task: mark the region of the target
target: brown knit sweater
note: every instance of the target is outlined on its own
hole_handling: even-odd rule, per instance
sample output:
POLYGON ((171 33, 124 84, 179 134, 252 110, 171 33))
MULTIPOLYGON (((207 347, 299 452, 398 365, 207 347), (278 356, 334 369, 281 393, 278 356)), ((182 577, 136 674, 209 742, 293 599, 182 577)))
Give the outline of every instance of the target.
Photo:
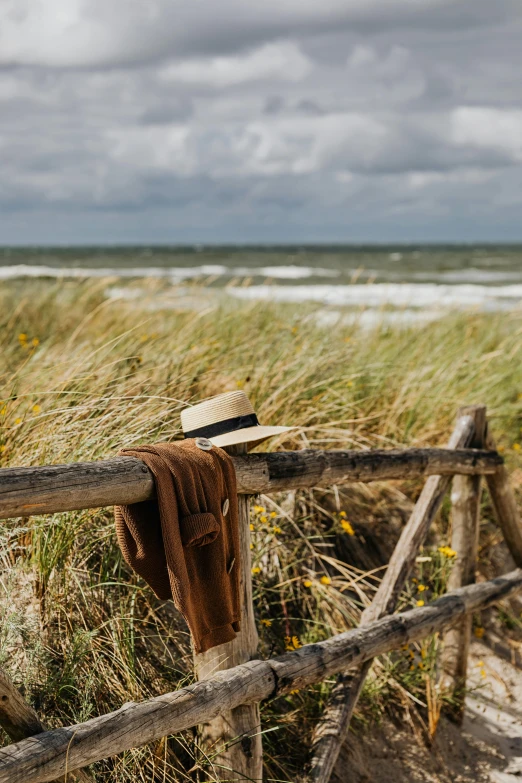
POLYGON ((201 652, 233 639, 240 627, 238 509, 235 472, 231 458, 221 449, 214 447, 209 451, 199 449, 192 438, 179 442, 158 444, 122 450, 119 454, 135 457, 143 461, 154 475, 157 499, 115 508, 116 532, 124 558, 131 567, 146 580, 160 599, 172 599, 186 620, 192 634, 196 652, 201 652), (228 512, 223 516, 224 504, 228 497, 228 512))

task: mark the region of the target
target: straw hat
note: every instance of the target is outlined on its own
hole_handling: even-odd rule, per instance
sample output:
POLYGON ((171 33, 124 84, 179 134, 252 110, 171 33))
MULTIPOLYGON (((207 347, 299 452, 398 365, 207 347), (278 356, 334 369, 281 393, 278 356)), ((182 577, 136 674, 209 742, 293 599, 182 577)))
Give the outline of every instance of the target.
POLYGON ((181 420, 184 438, 204 438, 210 440, 213 445, 223 447, 236 444, 249 443, 253 445, 269 437, 289 431, 293 427, 281 426, 264 426, 259 424, 255 411, 246 394, 242 391, 234 391, 216 396, 196 405, 184 409, 181 413, 181 420))

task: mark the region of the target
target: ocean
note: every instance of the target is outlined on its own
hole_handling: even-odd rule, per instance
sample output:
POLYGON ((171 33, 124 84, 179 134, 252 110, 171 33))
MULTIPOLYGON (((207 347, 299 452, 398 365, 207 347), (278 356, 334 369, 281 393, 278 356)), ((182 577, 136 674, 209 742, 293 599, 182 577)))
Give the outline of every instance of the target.
MULTIPOLYGON (((142 278, 157 278, 177 291, 175 301, 179 303, 184 290, 195 283, 209 292, 223 288, 222 295, 245 300, 267 300, 297 304, 307 302, 324 305, 324 321, 332 320, 332 312, 366 312, 366 320, 373 323, 372 313, 387 311, 387 320, 424 321, 439 317, 449 310, 504 311, 519 309, 522 305, 522 245, 453 246, 295 246, 162 247, 0 248, 0 280, 27 278, 112 278, 107 289, 109 297, 126 298, 125 282, 142 278)), ((133 286, 133 298, 137 289, 133 286)))

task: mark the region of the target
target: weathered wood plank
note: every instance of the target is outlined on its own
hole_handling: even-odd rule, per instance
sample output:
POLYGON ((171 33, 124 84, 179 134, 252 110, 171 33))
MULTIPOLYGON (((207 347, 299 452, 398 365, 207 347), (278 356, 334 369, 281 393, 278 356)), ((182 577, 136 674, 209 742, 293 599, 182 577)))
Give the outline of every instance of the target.
MULTIPOLYGON (((437 475, 428 478, 407 524, 402 532, 385 574, 372 603, 361 616, 361 625, 366 625, 394 611, 400 594, 414 565, 420 548, 425 540, 432 522, 438 511, 449 486, 451 477, 437 475)), ((352 715, 371 667, 371 660, 364 663, 356 673, 340 674, 323 715, 314 732, 312 759, 310 769, 310 780, 316 783, 328 783, 342 746, 347 737, 352 715)), ((448 449, 456 449, 468 446, 472 442, 475 432, 474 418, 470 415, 458 416, 456 425, 448 444, 448 449)))
MULTIPOLYGON (((499 465, 495 472, 487 476, 487 483, 497 521, 503 533, 507 545, 514 561, 518 566, 522 566, 522 522, 518 510, 514 493, 509 481, 508 472, 504 465, 499 465)), ((486 444, 488 448, 497 449, 494 438, 488 426, 486 434, 486 444)))
POLYGON ((34 467, 8 468, 0 470, 0 518, 26 516, 72 510, 134 503, 153 497, 154 481, 149 469, 140 460, 130 457, 117 457, 106 461, 34 467))
POLYGON ((0 725, 12 740, 17 741, 45 731, 42 724, 33 708, 27 703, 6 673, 0 670, 0 725))
POLYGON ((363 482, 416 478, 433 475, 477 474, 494 473, 493 463, 496 468, 504 462, 495 451, 489 452, 465 449, 404 449, 359 451, 339 450, 321 451, 308 449, 299 451, 252 454, 235 458, 238 491, 253 494, 358 481, 363 482))
MULTIPOLYGON (((0 725, 11 739, 18 741, 41 733, 46 731, 46 727, 40 720, 36 712, 25 700, 8 675, 0 669, 0 725)), ((70 774, 71 778, 82 783, 92 783, 92 778, 85 770, 78 770, 70 774)), ((65 783, 64 776, 56 778, 56 783, 65 783)))
MULTIPOLYGON (((205 748, 211 749, 213 777, 230 781, 262 781, 263 766, 259 703, 241 704, 231 710, 222 713, 202 727, 201 739, 205 748)), ((258 637, 253 606, 251 566, 250 500, 248 495, 238 495, 241 616, 241 630, 233 641, 213 648, 204 653, 194 656, 195 671, 199 680, 209 679, 219 671, 228 669, 258 658, 258 637)), ((247 454, 247 448, 244 443, 226 450, 232 455, 247 454)))
MULTIPOLYGON (((451 547, 457 553, 448 580, 448 590, 453 590, 474 583, 477 562, 479 539, 479 523, 481 492, 481 476, 455 476, 452 483, 451 500, 452 505, 451 520, 452 524, 451 547)), ((444 636, 444 645, 441 657, 442 676, 441 681, 442 688, 453 695, 451 713, 453 718, 460 723, 464 717, 465 693, 472 624, 472 617, 467 617, 455 627, 449 629, 444 636)), ((487 423, 485 406, 475 406, 465 410, 473 417, 475 424, 475 435, 471 445, 476 448, 483 448, 487 423)))
MULTIPOLYGON (((405 449, 401 450, 340 451, 323 451, 309 450, 254 454, 234 457, 239 493, 249 495, 281 490, 357 481, 366 482, 395 479, 412 479, 433 475, 493 475, 503 464, 502 458, 494 451, 431 449, 405 449)), ((154 481, 147 467, 139 460, 129 457, 118 457, 106 461, 35 467, 8 468, 0 470, 0 519, 132 503, 150 499, 154 492, 154 481)))
POLYGON ((211 679, 198 682, 186 688, 139 703, 126 704, 118 711, 66 728, 55 729, 0 749, 0 783, 45 783, 64 773, 67 769, 78 768, 123 751, 189 728, 245 703, 257 702, 296 688, 302 688, 334 674, 358 666, 366 660, 413 642, 440 630, 467 614, 490 606, 522 589, 522 568, 491 581, 469 586, 448 594, 432 604, 400 614, 386 617, 371 624, 339 635, 320 643, 307 645, 298 650, 267 661, 252 661, 219 673, 211 679))

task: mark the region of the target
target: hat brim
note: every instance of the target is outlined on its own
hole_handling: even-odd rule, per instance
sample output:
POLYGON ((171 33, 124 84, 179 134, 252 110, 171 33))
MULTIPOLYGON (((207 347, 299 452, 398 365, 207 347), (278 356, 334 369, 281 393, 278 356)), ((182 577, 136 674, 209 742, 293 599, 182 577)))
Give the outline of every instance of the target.
POLYGON ((260 442, 266 439, 295 429, 295 427, 283 426, 264 426, 260 425, 232 431, 215 437, 208 438, 214 446, 222 447, 246 443, 260 442))

